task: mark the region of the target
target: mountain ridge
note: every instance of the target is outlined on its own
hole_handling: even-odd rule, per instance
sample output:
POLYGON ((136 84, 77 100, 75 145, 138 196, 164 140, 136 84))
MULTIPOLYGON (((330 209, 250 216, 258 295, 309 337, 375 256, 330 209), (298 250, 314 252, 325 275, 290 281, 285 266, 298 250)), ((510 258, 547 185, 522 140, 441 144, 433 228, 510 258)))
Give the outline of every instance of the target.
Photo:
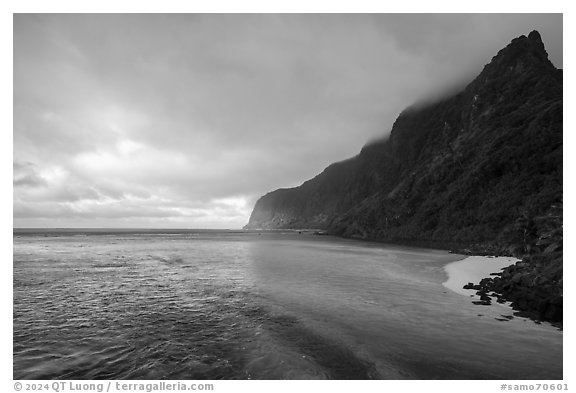
MULTIPOLYGON (((409 107, 402 111, 394 123, 389 137, 363 147, 360 153, 352 158, 329 165, 323 172, 297 187, 279 189, 271 192, 259 199, 245 228, 249 229, 302 228, 325 229, 340 235, 378 240, 404 240, 423 237, 396 231, 374 231, 369 224, 361 229, 357 221, 349 222, 354 213, 368 207, 370 200, 386 200, 384 207, 388 214, 383 216, 381 212, 375 215, 384 217, 384 227, 389 227, 398 220, 412 214, 419 201, 413 201, 403 209, 398 209, 399 197, 410 192, 410 181, 417 182, 416 174, 422 179, 430 176, 429 171, 423 171, 422 162, 434 167, 466 165, 470 151, 460 147, 472 143, 477 144, 483 135, 489 141, 495 132, 505 127, 516 127, 525 120, 538 121, 531 118, 535 110, 545 113, 561 110, 562 96, 562 75, 549 60, 539 33, 534 31, 527 36, 520 36, 499 52, 474 80, 461 92, 419 108, 409 107)), ((470 241, 467 237, 437 236, 423 236, 428 240, 457 240, 470 241)), ((494 169, 495 175, 502 175, 504 163, 494 169)), ((503 144, 509 132, 498 136, 503 144)))

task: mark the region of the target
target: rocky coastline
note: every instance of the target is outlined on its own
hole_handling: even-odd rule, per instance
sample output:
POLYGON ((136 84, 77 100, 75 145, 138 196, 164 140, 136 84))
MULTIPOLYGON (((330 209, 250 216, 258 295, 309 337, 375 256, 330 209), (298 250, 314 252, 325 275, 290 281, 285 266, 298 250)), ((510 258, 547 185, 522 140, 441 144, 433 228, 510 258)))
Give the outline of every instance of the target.
POLYGON ((477 290, 476 294, 481 297, 477 304, 490 305, 493 299, 498 303, 510 302, 513 309, 521 316, 527 317, 536 321, 546 321, 562 328, 563 318, 563 289, 562 266, 562 255, 558 254, 544 258, 540 255, 528 257, 519 262, 504 269, 499 273, 493 273, 491 277, 484 278, 477 284, 469 283, 462 288, 477 290))
POLYGON ((475 290, 480 299, 473 302, 478 305, 491 305, 493 301, 499 303, 510 303, 511 307, 516 311, 516 315, 528 318, 538 323, 543 321, 548 322, 562 329, 563 324, 563 262, 561 216, 555 216, 556 224, 545 226, 545 228, 552 228, 553 234, 548 230, 543 230, 541 234, 531 238, 532 244, 521 244, 513 243, 505 246, 501 244, 456 244, 452 242, 400 241, 388 242, 394 244, 441 249, 449 249, 451 253, 473 256, 502 257, 517 257, 519 261, 505 268, 500 272, 491 273, 489 277, 484 278, 477 283, 468 283, 462 288, 475 290), (529 249, 531 253, 525 254, 518 250, 529 249))
POLYGON ((533 30, 529 35, 515 38, 486 65, 480 74, 460 92, 422 105, 409 106, 396 119, 388 136, 364 146, 357 156, 330 165, 321 173, 297 187, 276 189, 258 199, 245 229, 282 229, 315 228, 328 234, 349 238, 448 250, 465 255, 512 256, 522 261, 485 280, 468 284, 482 296, 481 302, 510 301, 516 310, 534 319, 560 323, 563 317, 562 244, 563 146, 563 72, 551 63, 539 33, 533 30))

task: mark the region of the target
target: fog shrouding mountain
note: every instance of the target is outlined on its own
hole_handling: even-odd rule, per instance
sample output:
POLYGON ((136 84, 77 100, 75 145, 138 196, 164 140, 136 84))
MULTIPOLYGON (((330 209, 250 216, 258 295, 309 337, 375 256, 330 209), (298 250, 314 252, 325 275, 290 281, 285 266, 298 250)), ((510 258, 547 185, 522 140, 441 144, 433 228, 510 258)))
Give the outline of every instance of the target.
POLYGON ((562 67, 562 14, 351 14, 347 15, 249 14, 15 14, 14 19, 14 226, 19 227, 126 227, 241 228, 247 221, 257 197, 272 189, 296 186, 337 160, 355 155, 365 142, 386 135, 399 112, 409 104, 472 78, 505 41, 535 28, 542 33, 553 64, 562 67))
POLYGON ((261 198, 257 203, 247 228, 328 228, 343 235, 379 239, 421 239, 474 242, 492 241, 500 237, 507 226, 526 210, 542 213, 562 197, 562 73, 550 63, 539 34, 535 32, 528 37, 517 38, 491 61, 477 78, 460 93, 431 104, 408 108, 401 113, 394 124, 390 137, 367 145, 354 158, 331 165, 315 178, 295 188, 277 190, 261 198))

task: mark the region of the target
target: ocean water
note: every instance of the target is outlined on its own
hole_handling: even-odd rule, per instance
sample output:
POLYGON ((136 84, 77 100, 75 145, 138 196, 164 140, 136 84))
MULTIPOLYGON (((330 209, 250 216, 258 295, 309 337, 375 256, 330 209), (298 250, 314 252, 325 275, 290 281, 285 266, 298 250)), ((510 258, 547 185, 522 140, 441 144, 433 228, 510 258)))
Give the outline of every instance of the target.
POLYGON ((562 379, 562 332, 552 326, 513 316, 512 310, 503 305, 481 306, 472 304, 472 298, 450 291, 441 284, 447 279, 443 266, 460 257, 443 251, 394 246, 289 232, 262 233, 248 232, 186 231, 14 232, 13 244, 13 379, 562 379))

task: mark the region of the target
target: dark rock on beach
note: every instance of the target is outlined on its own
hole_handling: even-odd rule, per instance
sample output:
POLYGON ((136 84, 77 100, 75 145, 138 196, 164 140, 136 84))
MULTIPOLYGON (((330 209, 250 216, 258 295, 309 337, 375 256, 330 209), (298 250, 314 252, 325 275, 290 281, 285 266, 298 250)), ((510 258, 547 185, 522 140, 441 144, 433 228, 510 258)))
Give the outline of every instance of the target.
POLYGON ((519 311, 519 315, 525 316, 540 321, 547 321, 560 324, 563 320, 563 288, 562 265, 562 255, 560 251, 550 254, 539 253, 527 256, 522 261, 504 269, 501 277, 483 279, 480 283, 481 293, 494 292, 498 294, 497 302, 509 301, 514 309, 519 311))

